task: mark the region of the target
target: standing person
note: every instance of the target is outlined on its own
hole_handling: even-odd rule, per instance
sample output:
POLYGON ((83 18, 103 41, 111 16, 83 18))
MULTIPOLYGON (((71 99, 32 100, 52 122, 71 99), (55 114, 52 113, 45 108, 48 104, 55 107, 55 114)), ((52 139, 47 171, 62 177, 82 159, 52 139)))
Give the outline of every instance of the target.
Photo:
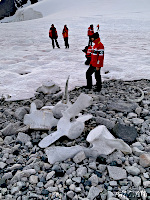
POLYGON ((53 50, 55 48, 54 41, 55 40, 56 45, 59 49, 60 48, 57 40, 58 36, 56 28, 55 29, 54 24, 52 24, 50 29, 49 32, 49 36, 52 40, 52 42, 53 50))
POLYGON ((87 34, 89 37, 89 41, 88 45, 91 45, 92 46, 91 36, 94 34, 94 28, 92 23, 88 29, 88 34, 87 34))
POLYGON ((92 35, 91 40, 95 43, 93 47, 92 48, 91 53, 91 57, 90 66, 87 71, 86 74, 87 83, 87 87, 85 88, 90 89, 92 89, 92 74, 95 73, 96 85, 96 91, 101 91, 102 84, 101 80, 101 76, 100 71, 102 66, 103 68, 104 52, 104 46, 100 41, 99 35, 98 32, 97 32, 92 35))
POLYGON ((69 31, 66 24, 65 26, 64 24, 64 27, 62 33, 64 40, 66 49, 67 48, 69 48, 68 39, 68 31, 69 31))
POLYGON ((97 31, 99 31, 99 23, 97 26, 97 31))

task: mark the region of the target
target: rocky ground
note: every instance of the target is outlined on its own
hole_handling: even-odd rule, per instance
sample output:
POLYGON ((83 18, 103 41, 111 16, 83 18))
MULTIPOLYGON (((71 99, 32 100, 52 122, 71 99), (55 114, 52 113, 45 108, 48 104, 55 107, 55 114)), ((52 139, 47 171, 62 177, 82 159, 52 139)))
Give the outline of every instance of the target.
MULTIPOLYGON (((141 199, 145 200, 150 199, 150 81, 144 80, 128 82, 124 82, 120 80, 112 80, 103 82, 103 87, 100 93, 85 89, 84 87, 80 88, 76 88, 69 93, 72 104, 81 93, 86 93, 93 97, 93 105, 82 111, 93 115, 93 118, 86 122, 85 128, 83 134, 78 138, 74 140, 63 137, 54 143, 57 146, 63 146, 70 147, 78 144, 85 147, 89 147, 86 137, 90 131, 98 125, 103 124, 109 129, 111 133, 116 134, 114 128, 116 125, 125 127, 124 125, 135 128, 137 135, 130 135, 123 140, 128 143, 132 149, 132 154, 126 155, 119 151, 114 151, 110 156, 100 155, 97 159, 91 158, 87 158, 83 153, 79 153, 73 158, 62 162, 58 162, 53 165, 49 163, 46 155, 44 149, 39 148, 38 145, 42 138, 49 134, 48 131, 31 130, 23 124, 23 118, 26 113, 29 113, 30 105, 34 100, 38 109, 46 105, 55 105, 62 97, 61 93, 58 95, 45 95, 41 93, 36 94, 34 98, 26 100, 13 102, 8 102, 3 99, 0 100, 0 199, 11 200, 15 199, 19 200, 38 199, 56 199, 67 200, 71 199, 76 200, 98 200, 137 199, 141 199), (130 101, 127 99, 139 99, 141 95, 141 91, 134 87, 138 87, 144 91, 144 98, 136 102, 130 101)), ((52 131, 56 130, 55 126, 52 131)))

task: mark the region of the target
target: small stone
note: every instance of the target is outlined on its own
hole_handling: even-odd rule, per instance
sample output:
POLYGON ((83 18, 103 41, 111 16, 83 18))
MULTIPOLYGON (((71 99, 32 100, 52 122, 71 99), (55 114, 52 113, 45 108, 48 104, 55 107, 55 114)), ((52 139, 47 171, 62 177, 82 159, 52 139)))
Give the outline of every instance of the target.
POLYGON ((143 123, 145 121, 143 119, 137 118, 133 118, 132 121, 135 125, 139 125, 143 123))
POLYGON ((141 178, 137 176, 132 177, 130 176, 129 175, 128 180, 131 180, 133 182, 134 186, 138 188, 141 184, 141 178))
POLYGON ((7 164, 3 162, 0 162, 0 169, 4 169, 7 164))
POLYGON ((16 141, 20 141, 24 144, 27 144, 25 143, 30 142, 31 138, 30 136, 24 133, 20 132, 19 131, 16 141))
POLYGON ((145 188, 149 188, 150 186, 150 181, 144 181, 143 184, 145 188))
POLYGON ((144 154, 140 155, 140 165, 144 167, 150 167, 150 154, 144 154))
POLYGON ((46 179, 47 180, 51 179, 55 174, 55 171, 51 171, 51 172, 47 174, 46 179))
POLYGON ((77 169, 77 176, 82 177, 87 173, 87 168, 85 167, 81 167, 77 169))
POLYGON ((90 183, 91 181, 92 186, 97 186, 98 184, 98 179, 97 175, 93 174, 89 179, 90 183))
POLYGON ((79 163, 83 161, 86 157, 84 151, 82 151, 78 153, 74 156, 73 160, 75 163, 79 163))
POLYGON ((89 191, 87 198, 90 200, 94 200, 100 193, 101 192, 99 188, 92 186, 89 191))
POLYGON ((38 176, 32 175, 29 177, 29 182, 32 184, 37 184, 38 182, 38 176))
POLYGON ((109 176, 115 180, 118 180, 127 178, 126 170, 123 169, 119 167, 109 166, 107 166, 109 174, 109 176))
POLYGON ((136 176, 140 174, 140 170, 136 167, 132 166, 127 166, 126 169, 129 174, 136 176))
POLYGON ((72 191, 68 191, 66 195, 68 196, 66 197, 70 197, 68 198, 73 199, 74 195, 74 192, 72 191))

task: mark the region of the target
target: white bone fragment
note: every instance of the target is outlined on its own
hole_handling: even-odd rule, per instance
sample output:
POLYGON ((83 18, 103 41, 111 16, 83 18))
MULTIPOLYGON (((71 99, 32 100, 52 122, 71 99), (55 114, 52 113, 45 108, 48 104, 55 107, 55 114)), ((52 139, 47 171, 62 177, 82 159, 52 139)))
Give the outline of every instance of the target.
POLYGON ((81 93, 73 105, 68 108, 68 109, 63 112, 63 116, 66 116, 64 115, 69 114, 70 119, 75 117, 76 116, 84 109, 92 104, 92 97, 90 97, 90 96, 83 93, 81 93))
POLYGON ((135 102, 136 103, 142 101, 144 98, 144 94, 143 90, 138 87, 134 86, 132 86, 133 88, 141 92, 141 97, 140 97, 136 99, 131 99, 127 97, 127 100, 130 102, 135 102))
POLYGON ((69 77, 68 75, 68 78, 66 82, 64 95, 63 96, 62 100, 55 105, 52 110, 54 117, 57 117, 55 118, 60 119, 63 115, 62 116, 62 111, 65 111, 68 107, 72 105, 69 101, 68 87, 69 77))
POLYGON ((48 158, 48 162, 51 164, 53 164, 58 161, 59 162, 66 160, 66 159, 74 157, 78 152, 83 151, 87 148, 77 145, 76 146, 68 147, 59 147, 59 146, 57 147, 53 146, 55 147, 50 147, 46 149, 45 150, 46 154, 48 158))
POLYGON ((41 130, 48 130, 52 128, 52 127, 57 125, 58 121, 58 120, 54 118, 52 112, 47 110, 43 111, 44 110, 38 110, 37 111, 36 106, 34 102, 32 102, 30 112, 30 114, 26 114, 24 117, 24 123, 25 125, 29 125, 30 129, 41 130))
POLYGON ((131 153, 132 151, 130 147, 124 141, 120 139, 116 139, 108 130, 104 125, 99 125, 99 126, 95 128, 91 131, 90 132, 86 139, 89 143, 93 145, 91 149, 94 150, 96 150, 99 154, 103 154, 107 155, 112 153, 115 149, 119 150, 125 153, 131 153))
POLYGON ((43 148, 47 147, 53 143, 58 139, 63 136, 67 136, 70 139, 75 139, 80 136, 84 129, 84 122, 92 117, 90 116, 92 115, 84 117, 84 121, 83 118, 75 119, 71 121, 74 117, 78 115, 80 111, 88 106, 90 106, 92 102, 92 97, 89 96, 85 94, 80 94, 75 103, 68 108, 67 110, 63 111, 62 110, 63 117, 58 121, 57 130, 57 131, 52 133, 46 137, 42 139, 40 143, 39 144, 40 147, 43 148), (79 120, 81 119, 81 121, 79 120))
POLYGON ((67 136, 70 139, 75 139, 80 136, 84 129, 84 123, 79 121, 76 121, 70 122, 70 119, 63 117, 59 120, 57 127, 57 131, 52 133, 41 140, 39 144, 39 147, 43 148, 47 147, 53 143, 61 137, 63 136, 67 136))

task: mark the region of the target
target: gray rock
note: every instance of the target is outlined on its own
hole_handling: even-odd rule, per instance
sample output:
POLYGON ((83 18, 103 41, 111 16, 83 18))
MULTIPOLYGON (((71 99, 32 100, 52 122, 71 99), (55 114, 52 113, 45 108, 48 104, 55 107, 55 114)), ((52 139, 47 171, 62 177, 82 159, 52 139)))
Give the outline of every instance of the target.
POLYGON ((134 155, 139 156, 143 154, 144 152, 139 149, 140 148, 134 147, 133 146, 132 151, 134 154, 134 155))
POLYGON ((24 117, 26 113, 27 115, 27 111, 24 107, 20 107, 16 109, 15 114, 14 114, 17 119, 22 120, 24 117))
POLYGON ((20 125, 20 122, 16 122, 18 123, 10 123, 3 129, 1 131, 4 136, 16 135, 18 133, 18 129, 20 125))
POLYGON ((74 192, 72 191, 68 191, 66 195, 71 199, 73 199, 74 195, 74 192))
POLYGON ((113 130, 114 137, 115 135, 116 137, 121 139, 125 141, 125 142, 129 144, 133 143, 136 139, 138 135, 137 132, 137 131, 134 127, 126 126, 122 124, 117 123, 114 127, 113 130))
POLYGON ((115 180, 119 180, 127 178, 127 175, 126 170, 123 169, 123 168, 111 166, 107 166, 109 174, 109 176, 115 180))
POLYGON ((82 177, 87 173, 87 168, 85 167, 79 167, 76 172, 77 172, 77 176, 82 177))
POLYGON ((31 175, 29 178, 29 182, 32 184, 37 184, 38 182, 38 176, 34 175, 31 175))
POLYGON ((19 131, 16 141, 20 141, 24 144, 26 144, 26 143, 31 141, 31 137, 28 135, 24 133, 20 132, 19 131))
POLYGON ((72 180, 77 183, 81 183, 81 177, 73 177, 72 180))
POLYGON ((143 123, 145 121, 143 119, 137 118, 133 118, 132 121, 135 125, 139 125, 143 123))
POLYGON ((90 200, 92 200, 97 197, 100 193, 101 192, 100 189, 99 189, 96 187, 92 186, 89 191, 87 198, 90 200))
POLYGON ((140 155, 140 165, 144 167, 150 167, 150 154, 144 154, 140 155))
POLYGON ((6 136, 4 140, 4 144, 9 145, 13 140, 12 136, 6 136))
POLYGON ((140 170, 136 167, 132 166, 129 166, 125 167, 125 168, 129 174, 136 176, 140 174, 140 170))
POLYGON ((7 164, 3 162, 0 162, 0 169, 4 169, 7 164))
POLYGON ((97 186, 99 181, 98 178, 98 176, 94 174, 92 174, 92 176, 87 180, 91 181, 92 186, 97 186))
POLYGON ((96 123, 99 125, 104 125, 109 129, 113 129, 115 125, 115 122, 108 119, 107 119, 100 117, 96 117, 96 123))
POLYGON ((86 157, 85 153, 83 152, 85 151, 82 151, 78 153, 73 157, 73 161, 76 163, 79 163, 83 161, 86 157))
POLYGON ((130 103, 120 102, 121 103, 114 102, 110 103, 112 104, 108 104, 108 106, 107 106, 109 110, 112 110, 120 112, 128 112, 129 113, 135 110, 138 106, 138 104, 134 103, 130 103))
POLYGON ((150 136, 146 137, 146 140, 147 144, 150 144, 150 136))
POLYGON ((52 171, 48 173, 46 177, 46 180, 48 180, 52 178, 55 174, 55 171, 52 171))
POLYGON ((131 177, 130 175, 128 178, 129 181, 130 179, 133 183, 134 187, 138 188, 141 184, 141 178, 137 176, 131 177))
POLYGON ((40 109, 44 106, 43 101, 42 101, 38 99, 37 99, 33 101, 36 105, 36 108, 39 109, 40 109))
POLYGON ((2 179, 7 180, 12 178, 13 177, 12 172, 7 172, 9 173, 5 173, 2 178, 2 179))
POLYGON ((144 181, 143 184, 145 188, 149 188, 150 186, 150 181, 144 181))
POLYGON ((49 187, 46 189, 50 192, 57 192, 58 191, 58 187, 49 187))

